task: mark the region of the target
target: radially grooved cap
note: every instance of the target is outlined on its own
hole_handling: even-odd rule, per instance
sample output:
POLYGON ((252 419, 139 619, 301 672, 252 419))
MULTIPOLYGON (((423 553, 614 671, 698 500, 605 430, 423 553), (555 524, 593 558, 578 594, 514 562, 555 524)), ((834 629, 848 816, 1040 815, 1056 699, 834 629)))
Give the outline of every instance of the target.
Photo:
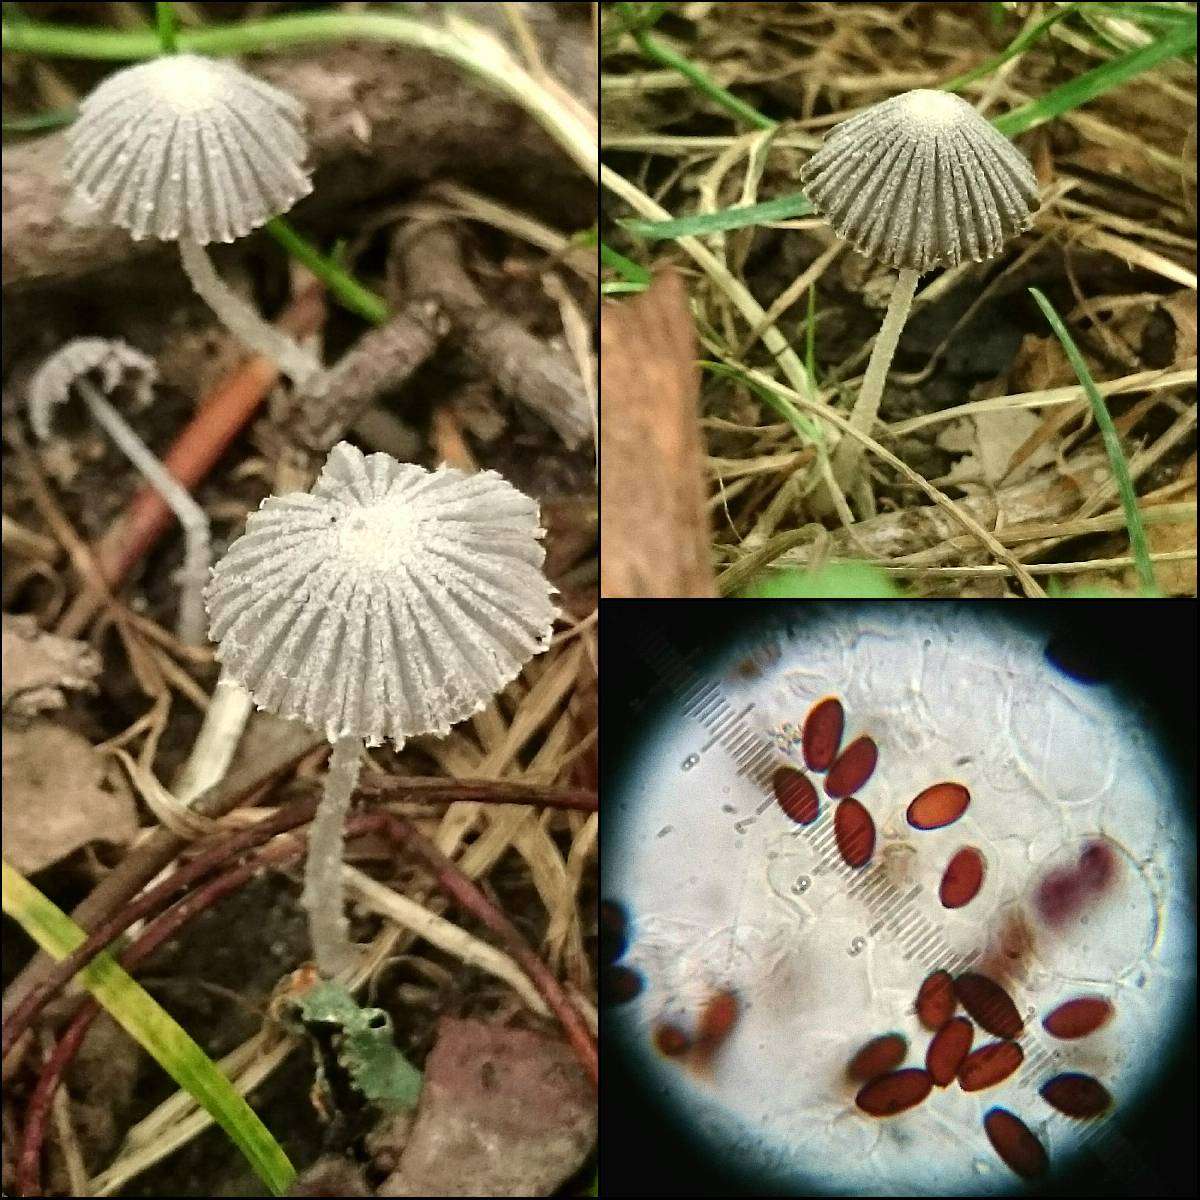
POLYGON ((331 742, 353 735, 373 744, 429 733, 441 734, 482 707, 518 674, 527 659, 547 648, 556 611, 544 572, 538 504, 491 471, 469 474, 447 466, 431 471, 381 453, 366 455, 344 441, 334 446, 312 491, 267 498, 215 568, 205 596, 217 658, 262 708, 322 730, 331 742))
POLYGON ((199 243, 230 242, 290 209, 313 186, 303 164, 307 150, 301 102, 230 63, 193 55, 166 55, 113 74, 82 101, 78 120, 67 130, 68 149, 64 165, 78 198, 93 216, 127 229, 133 238, 186 239, 199 243))
POLYGON ((806 195, 839 235, 867 258, 898 268, 925 272, 934 268, 995 257, 1009 238, 1029 227, 1039 203, 1037 181, 1025 156, 966 101, 949 93, 919 88, 874 105, 834 127, 801 172, 806 195))

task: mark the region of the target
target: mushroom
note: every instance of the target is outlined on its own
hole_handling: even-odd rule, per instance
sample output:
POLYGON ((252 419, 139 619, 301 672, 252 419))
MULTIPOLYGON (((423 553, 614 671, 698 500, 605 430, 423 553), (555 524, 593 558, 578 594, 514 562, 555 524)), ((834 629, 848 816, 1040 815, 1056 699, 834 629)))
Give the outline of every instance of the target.
POLYGON ((538 505, 492 471, 471 475, 446 466, 432 471, 341 442, 333 447, 311 492, 267 498, 217 565, 205 593, 212 637, 225 673, 249 691, 257 706, 322 731, 333 746, 325 787, 312 827, 303 895, 317 967, 327 977, 350 965, 341 863, 343 828, 359 772, 361 746, 391 741, 397 748, 419 733, 445 734, 511 681, 530 657, 547 649, 556 612, 542 567, 538 505))
POLYGON ((178 241, 182 263, 192 285, 230 331, 251 348, 273 360, 302 387, 316 382, 321 367, 309 354, 266 321, 220 279, 203 247, 212 242, 231 242, 286 211, 312 188, 303 163, 307 148, 303 132, 303 106, 296 99, 226 62, 182 54, 163 57, 114 73, 82 101, 78 118, 67 133, 69 147, 64 164, 77 201, 91 220, 105 220, 128 230, 135 241, 148 237, 178 241))
MULTIPOLYGON (((949 93, 919 88, 876 104, 832 128, 822 145, 800 172, 807 196, 840 236, 867 257, 900 270, 850 420, 854 428, 867 433, 876 419, 886 376, 912 302, 919 275, 934 268, 995 257, 1009 238, 1029 227, 1039 202, 1037 181, 1026 158, 964 99, 949 93)), ((851 477, 862 453, 861 442, 844 437, 833 457, 833 475, 843 487, 851 477)))
POLYGON ((135 467, 158 492, 178 520, 185 536, 185 557, 180 576, 181 593, 177 631, 181 641, 196 646, 204 640, 203 590, 211 565, 209 525, 207 515, 185 487, 174 478, 105 397, 123 383, 130 382, 137 406, 145 408, 152 400, 152 387, 158 376, 153 360, 119 339, 81 338, 68 342, 43 362, 31 379, 27 391, 30 424, 36 436, 43 441, 50 437, 53 408, 67 402, 73 390, 82 398, 94 419, 109 435, 135 467), (102 389, 88 379, 95 371, 101 375, 102 389))

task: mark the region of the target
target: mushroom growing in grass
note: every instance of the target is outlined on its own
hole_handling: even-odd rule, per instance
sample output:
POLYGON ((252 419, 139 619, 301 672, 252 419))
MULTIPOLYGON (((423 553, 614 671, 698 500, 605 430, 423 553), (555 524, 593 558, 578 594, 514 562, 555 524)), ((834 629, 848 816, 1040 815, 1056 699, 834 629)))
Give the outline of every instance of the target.
POLYGON ((211 632, 224 673, 247 689, 259 707, 323 731, 333 747, 324 791, 312 826, 303 895, 317 967, 325 977, 343 971, 353 960, 346 924, 341 860, 344 822, 358 778, 362 745, 396 744, 423 733, 446 734, 452 725, 476 712, 515 677, 530 657, 547 649, 556 612, 552 587, 544 576, 538 505, 492 471, 472 475, 446 466, 432 471, 378 453, 366 455, 343 441, 334 446, 311 492, 267 498, 215 568, 206 593, 211 632))
MULTIPOLYGON (((843 240, 867 257, 900 270, 849 421, 856 430, 869 432, 877 415, 886 376, 913 299, 919 275, 935 268, 995 257, 1009 238, 1029 227, 1039 203, 1037 181, 1026 158, 964 99, 946 92, 919 88, 874 105, 832 128, 819 150, 800 171, 807 196, 843 240)), ((845 436, 834 453, 833 472, 840 486, 849 482, 862 454, 859 441, 845 436)))
POLYGON ((81 337, 67 343, 42 363, 28 384, 27 397, 31 427, 38 438, 47 441, 51 432, 51 419, 54 408, 67 402, 72 392, 82 398, 92 416, 163 499, 180 523, 185 539, 185 558, 179 577, 181 591, 177 631, 181 641, 191 645, 203 644, 205 627, 202 590, 208 578, 211 562, 208 516, 184 486, 177 481, 105 398, 123 384, 129 384, 138 407, 149 406, 158 372, 152 359, 120 340, 81 337), (100 387, 90 379, 92 375, 99 375, 100 387))
POLYGON ((231 242, 287 211, 312 188, 304 163, 306 150, 301 102, 229 63, 183 54, 166 56, 114 73, 82 101, 78 118, 69 129, 65 168, 78 201, 90 220, 105 220, 126 229, 135 240, 151 237, 178 242, 182 264, 195 289, 236 337, 273 361, 301 387, 319 383, 320 365, 291 339, 275 328, 221 280, 203 248, 211 242, 231 242))

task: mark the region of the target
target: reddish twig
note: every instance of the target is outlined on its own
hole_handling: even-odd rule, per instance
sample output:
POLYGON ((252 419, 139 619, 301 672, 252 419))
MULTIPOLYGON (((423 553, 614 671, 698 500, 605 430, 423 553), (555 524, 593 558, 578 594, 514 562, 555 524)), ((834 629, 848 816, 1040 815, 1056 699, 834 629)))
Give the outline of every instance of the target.
POLYGON ((6 1057, 12 1047, 49 1001, 66 983, 135 922, 155 912, 232 857, 310 819, 317 803, 314 798, 292 804, 250 827, 227 837, 172 873, 166 880, 142 893, 95 927, 82 944, 52 967, 41 984, 28 992, 6 1020, 0 1045, 0 1058, 6 1057))
POLYGON ((398 845, 413 852, 422 859, 443 890, 462 907, 472 914, 501 939, 537 988, 562 1026, 566 1037, 593 1083, 598 1087, 598 1061, 596 1044, 582 1017, 553 975, 501 910, 491 903, 474 882, 406 819, 390 813, 379 814, 382 830, 398 845))
MULTIPOLYGON (((100 1011, 100 1004, 89 995, 79 1005, 43 1068, 28 1104, 18 1164, 17 1195, 34 1196, 40 1194, 40 1155, 53 1098, 67 1069, 77 1053, 89 1028, 100 1011)), ((267 865, 277 869, 302 856, 305 842, 299 841, 280 847, 268 847, 250 861, 229 870, 185 897, 151 923, 119 957, 122 967, 131 971, 178 932, 183 925, 239 888, 267 865)))
MULTIPOLYGON (((470 801, 491 804, 522 804, 588 812, 598 811, 597 792, 586 788, 551 786, 496 780, 471 780, 463 781, 434 777, 389 776, 380 774, 364 774, 359 780, 356 793, 358 799, 376 803, 401 800, 440 802, 470 801)), ((319 781, 305 782, 315 790, 320 786, 319 781)))

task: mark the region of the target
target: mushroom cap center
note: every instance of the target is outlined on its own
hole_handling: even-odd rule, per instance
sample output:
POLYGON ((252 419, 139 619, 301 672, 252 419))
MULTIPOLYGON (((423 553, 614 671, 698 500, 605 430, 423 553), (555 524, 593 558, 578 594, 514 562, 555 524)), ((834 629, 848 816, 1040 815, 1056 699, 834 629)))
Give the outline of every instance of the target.
POLYGON ((421 533, 422 519, 410 506, 389 500, 349 512, 340 519, 337 540, 339 554, 346 565, 359 565, 373 571, 390 569, 406 562, 411 564, 413 550, 421 533))
POLYGON ((155 90, 162 102, 180 114, 208 110, 228 96, 228 82, 208 59, 192 55, 177 55, 161 62, 169 64, 170 70, 160 69, 153 76, 155 90))
POLYGON ((955 125, 962 121, 967 114, 964 109, 971 111, 960 98, 950 93, 928 89, 916 89, 901 97, 912 116, 926 124, 947 127, 955 125))

